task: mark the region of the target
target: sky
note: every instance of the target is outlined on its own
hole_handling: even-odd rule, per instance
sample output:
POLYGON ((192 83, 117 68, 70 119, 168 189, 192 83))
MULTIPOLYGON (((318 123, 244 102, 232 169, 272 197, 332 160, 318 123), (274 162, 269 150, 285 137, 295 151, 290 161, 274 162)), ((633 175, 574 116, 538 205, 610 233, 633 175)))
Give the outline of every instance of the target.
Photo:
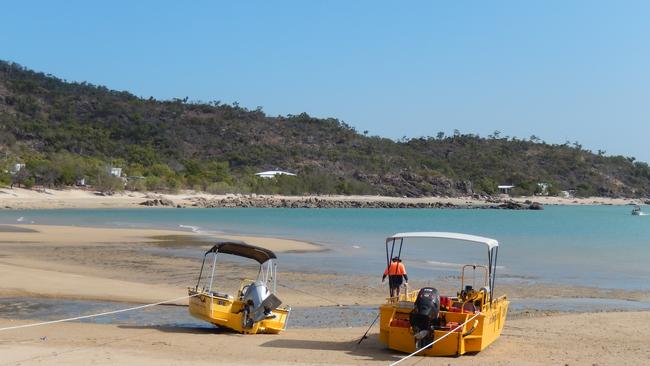
POLYGON ((390 138, 434 136, 440 131, 450 134, 455 130, 486 136, 500 130, 501 136, 538 137, 550 143, 578 142, 588 149, 650 161, 650 2, 646 1, 366 1, 116 1, 25 1, 4 2, 0 10, 0 58, 71 81, 85 81, 149 98, 167 99, 187 97, 191 100, 233 102, 252 109, 260 106, 271 116, 305 112, 316 117, 335 117, 362 131, 390 138))

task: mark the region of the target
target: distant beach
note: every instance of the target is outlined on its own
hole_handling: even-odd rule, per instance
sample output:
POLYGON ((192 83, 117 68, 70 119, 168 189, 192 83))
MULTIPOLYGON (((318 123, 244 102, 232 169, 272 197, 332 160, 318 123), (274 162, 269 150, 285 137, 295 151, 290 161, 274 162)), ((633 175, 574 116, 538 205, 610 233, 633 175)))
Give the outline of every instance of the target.
POLYGON ((240 194, 217 195, 191 191, 183 191, 175 194, 150 192, 148 193, 128 191, 105 195, 90 190, 74 189, 56 189, 30 190, 19 188, 2 188, 0 192, 0 209, 51 209, 74 208, 123 208, 146 207, 255 207, 255 203, 269 202, 275 207, 318 207, 317 202, 321 202, 326 207, 411 207, 415 208, 476 207, 492 206, 511 201, 524 205, 534 202, 544 205, 621 205, 644 204, 642 199, 598 197, 578 198, 551 197, 545 196, 523 197, 509 197, 503 196, 491 199, 471 197, 424 197, 420 198, 375 196, 342 196, 338 195, 316 196, 291 196, 240 194))

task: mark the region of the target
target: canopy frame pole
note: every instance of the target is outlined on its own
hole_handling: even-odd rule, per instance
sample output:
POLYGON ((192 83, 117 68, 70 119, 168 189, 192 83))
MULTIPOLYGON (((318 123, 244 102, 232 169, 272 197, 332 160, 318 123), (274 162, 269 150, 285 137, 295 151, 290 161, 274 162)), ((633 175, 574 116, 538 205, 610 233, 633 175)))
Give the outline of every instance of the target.
POLYGON ((211 276, 210 279, 208 292, 209 291, 211 292, 212 290, 214 275, 216 267, 216 263, 218 251, 215 251, 213 255, 212 268, 211 276))
POLYGON ((492 302, 492 282, 493 275, 492 277, 493 267, 493 258, 492 254, 493 250, 489 248, 488 251, 488 284, 490 287, 490 306, 492 302))
POLYGON ((272 264, 273 266, 272 275, 273 293, 276 293, 276 282, 277 268, 277 264, 274 260, 272 264))
MULTIPOLYGON (((393 238, 392 240, 392 244, 390 253, 389 257, 388 250, 388 244, 391 240, 390 239, 386 241, 386 247, 387 269, 389 280, 389 296, 391 295, 390 288, 390 268, 391 260, 393 256, 395 247, 396 239, 397 238, 393 238)), ((400 252, 401 250, 401 245, 400 247, 400 252)))
POLYGON ((208 253, 205 253, 203 258, 201 267, 198 279, 197 278, 197 283, 195 287, 195 291, 198 291, 198 287, 199 287, 202 276, 202 274, 204 267, 205 261, 208 253))
POLYGON ((493 247, 494 253, 494 257, 492 274, 491 278, 492 282, 490 288, 490 292, 491 301, 493 301, 494 288, 495 284, 496 272, 497 267, 498 247, 493 247))
POLYGON ((400 241, 400 245, 397 258, 401 260, 401 253, 403 245, 403 242, 404 238, 401 238, 400 241))

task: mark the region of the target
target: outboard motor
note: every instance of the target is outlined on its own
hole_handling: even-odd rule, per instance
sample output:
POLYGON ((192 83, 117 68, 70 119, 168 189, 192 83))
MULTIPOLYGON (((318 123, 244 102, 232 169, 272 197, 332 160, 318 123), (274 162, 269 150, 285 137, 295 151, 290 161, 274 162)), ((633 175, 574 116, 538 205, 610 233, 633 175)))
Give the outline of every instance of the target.
POLYGON ((256 281, 248 286, 244 289, 242 299, 244 303, 242 322, 243 327, 247 329, 251 328, 255 322, 258 322, 265 319, 273 317, 272 311, 281 305, 281 301, 276 296, 270 292, 265 284, 260 281, 256 281))
POLYGON ((424 287, 418 293, 417 298, 414 304, 414 308, 410 314, 410 322, 413 333, 415 337, 416 345, 416 349, 420 349, 434 341, 434 326, 438 325, 438 318, 440 307, 440 297, 437 289, 429 287, 424 287))

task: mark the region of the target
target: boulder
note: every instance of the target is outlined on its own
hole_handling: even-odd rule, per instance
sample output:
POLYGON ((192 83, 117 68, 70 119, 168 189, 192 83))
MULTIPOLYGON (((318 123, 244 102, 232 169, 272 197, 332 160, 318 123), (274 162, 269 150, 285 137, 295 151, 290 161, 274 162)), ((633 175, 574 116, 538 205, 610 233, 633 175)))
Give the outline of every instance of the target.
POLYGON ((522 204, 518 203, 514 201, 508 201, 503 203, 502 203, 497 206, 498 208, 503 209, 518 210, 526 208, 526 206, 522 204))
POLYGON ((176 206, 173 201, 170 200, 165 198, 156 198, 154 199, 147 200, 145 201, 140 203, 140 205, 154 207, 174 207, 176 206))

